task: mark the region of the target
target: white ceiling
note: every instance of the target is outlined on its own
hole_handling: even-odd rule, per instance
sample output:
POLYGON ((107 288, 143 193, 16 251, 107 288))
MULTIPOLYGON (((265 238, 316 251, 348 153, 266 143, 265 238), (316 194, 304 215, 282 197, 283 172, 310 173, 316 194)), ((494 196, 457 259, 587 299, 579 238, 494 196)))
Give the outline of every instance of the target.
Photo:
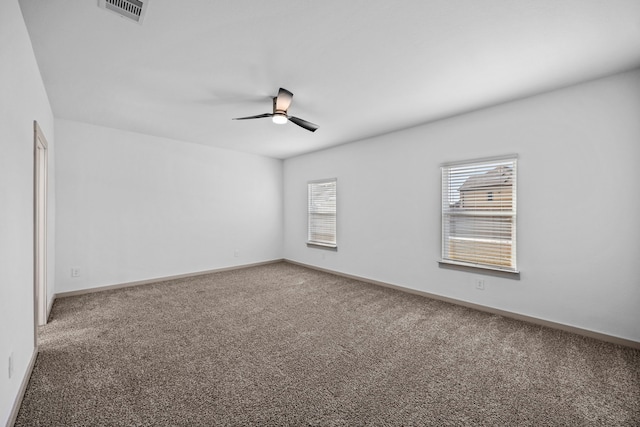
POLYGON ((640 66, 640 0, 333 0, 223 1, 201 0, 151 0, 142 26, 97 7, 98 0, 19 0, 55 117, 280 158, 285 158, 427 122, 640 66), (271 99, 282 86, 295 94, 288 113, 320 125, 314 134, 292 124, 276 125, 269 119, 234 121, 230 118, 271 112, 271 99))

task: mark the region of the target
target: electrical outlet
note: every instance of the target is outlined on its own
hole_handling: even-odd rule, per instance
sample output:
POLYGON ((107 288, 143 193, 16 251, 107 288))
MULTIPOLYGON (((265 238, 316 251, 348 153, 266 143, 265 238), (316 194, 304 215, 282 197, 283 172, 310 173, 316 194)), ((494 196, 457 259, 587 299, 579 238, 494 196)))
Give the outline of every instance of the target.
POLYGON ((475 285, 476 289, 480 290, 484 290, 485 288, 485 283, 484 279, 478 279, 480 278, 476 279, 475 280, 475 285))
POLYGON ((14 352, 11 352, 8 359, 8 378, 11 379, 14 373, 13 353, 14 352))
POLYGON ((71 277, 79 277, 81 271, 79 267, 72 267, 71 270, 71 277))

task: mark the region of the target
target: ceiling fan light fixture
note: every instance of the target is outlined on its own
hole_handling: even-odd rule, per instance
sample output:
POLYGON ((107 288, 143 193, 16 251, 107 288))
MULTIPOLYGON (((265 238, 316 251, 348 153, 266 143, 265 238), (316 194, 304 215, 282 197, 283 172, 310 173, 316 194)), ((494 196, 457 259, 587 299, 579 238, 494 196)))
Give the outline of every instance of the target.
POLYGON ((278 124, 286 124, 288 121, 286 114, 282 113, 274 113, 272 117, 272 119, 273 123, 278 124))

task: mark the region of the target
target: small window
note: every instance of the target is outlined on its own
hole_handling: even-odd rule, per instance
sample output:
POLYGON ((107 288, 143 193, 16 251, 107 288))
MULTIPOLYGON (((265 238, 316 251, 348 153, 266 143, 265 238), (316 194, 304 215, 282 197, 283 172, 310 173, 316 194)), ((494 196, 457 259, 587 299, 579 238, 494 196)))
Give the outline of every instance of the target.
POLYGON ((442 179, 442 262, 447 263, 517 272, 516 253, 516 222, 517 156, 504 158, 445 164, 441 167, 442 179))
POLYGON ((337 247, 336 230, 337 198, 337 178, 317 181, 312 181, 308 183, 308 244, 335 248, 337 247))

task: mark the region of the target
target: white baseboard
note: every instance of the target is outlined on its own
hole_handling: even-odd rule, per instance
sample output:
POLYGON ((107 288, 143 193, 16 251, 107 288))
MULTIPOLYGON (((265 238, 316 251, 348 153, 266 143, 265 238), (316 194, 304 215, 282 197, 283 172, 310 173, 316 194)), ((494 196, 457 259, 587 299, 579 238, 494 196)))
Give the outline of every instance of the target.
POLYGON ((283 261, 293 264, 328 273, 347 278, 358 280, 363 282, 394 289, 457 305, 530 323, 572 333, 591 338, 636 349, 640 349, 640 342, 635 341, 602 333, 576 327, 542 319, 468 302, 405 287, 374 280, 363 277, 343 273, 287 259, 283 261))
POLYGON ((38 353, 38 348, 36 347, 33 352, 26 371, 21 383, 19 390, 11 410, 6 426, 9 427, 13 427, 17 418, 20 407, 33 370, 38 353))
POLYGON ((80 295, 116 289, 131 287, 166 281, 204 275, 212 273, 235 270, 264 265, 281 262, 285 259, 276 259, 274 260, 240 265, 209 270, 163 277, 123 283, 71 291, 56 293, 53 299, 80 295))

